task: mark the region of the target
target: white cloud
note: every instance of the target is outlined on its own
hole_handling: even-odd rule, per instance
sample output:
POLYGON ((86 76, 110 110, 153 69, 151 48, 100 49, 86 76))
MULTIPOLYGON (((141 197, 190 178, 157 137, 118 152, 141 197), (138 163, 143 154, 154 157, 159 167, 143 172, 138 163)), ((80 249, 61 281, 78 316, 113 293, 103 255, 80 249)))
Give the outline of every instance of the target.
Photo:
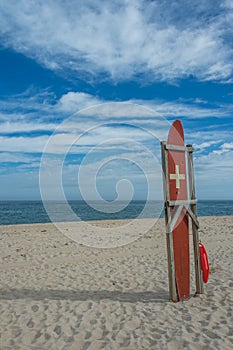
POLYGON ((67 2, 51 0, 45 2, 41 0, 35 1, 20 0, 10 1, 2 0, 0 6, 0 33, 4 45, 35 59, 50 69, 57 70, 66 74, 72 73, 72 77, 100 80, 108 78, 118 81, 134 78, 144 74, 150 80, 171 80, 191 75, 195 76, 201 80, 225 80, 230 79, 232 72, 232 53, 231 40, 226 39, 232 35, 232 8, 229 1, 224 5, 216 1, 209 0, 202 2, 195 0, 191 3, 186 1, 156 1, 138 0, 116 1, 99 0, 71 1, 67 2))
POLYGON ((85 108, 86 108, 102 103, 102 101, 92 95, 86 93, 80 92, 69 92, 65 94, 60 98, 57 108, 61 110, 61 111, 70 112, 74 112, 79 111, 85 108))
POLYGON ((227 143, 225 143, 221 145, 220 149, 214 151, 213 153, 220 155, 222 154, 231 152, 232 153, 231 151, 233 150, 233 143, 231 142, 227 143))
POLYGON ((0 163, 27 163, 31 164, 33 160, 33 158, 34 157, 23 154, 10 152, 3 152, 3 150, 0 154, 0 163))
POLYGON ((231 143, 224 143, 221 147, 224 149, 228 149, 226 150, 233 149, 233 142, 229 142, 231 143))
POLYGON ((212 149, 222 149, 221 144, 225 141, 230 141, 232 137, 231 136, 231 131, 232 127, 229 128, 229 130, 220 131, 218 130, 218 126, 217 124, 211 129, 208 128, 208 127, 203 130, 198 129, 200 130, 197 131, 195 126, 195 132, 192 127, 190 128, 186 128, 185 133, 186 139, 188 142, 193 144, 195 149, 199 152, 205 151, 212 152, 212 149), (202 141, 201 143, 199 142, 202 141))
POLYGON ((212 146, 213 145, 215 145, 219 143, 219 140, 218 142, 214 141, 206 141, 208 142, 204 142, 200 144, 195 144, 193 145, 195 149, 201 150, 201 151, 212 146))
MULTIPOLYGON (((27 122, 25 121, 21 122, 17 121, 16 122, 12 122, 8 121, 1 123, 1 129, 0 129, 2 134, 17 133, 21 133, 37 131, 52 131, 56 128, 57 124, 53 123, 37 123, 37 121, 32 122, 34 121, 27 122)), ((8 118, 9 120, 9 116, 8 114, 8 118)), ((14 116, 17 117, 17 115, 14 116)))
POLYGON ((19 136, 21 137, 14 137, 0 136, 0 148, 2 152, 26 152, 24 153, 42 152, 46 143, 48 140, 48 136, 30 137, 25 137, 19 136))
POLYGON ((222 7, 225 7, 229 9, 233 9, 233 4, 232 0, 227 0, 223 1, 222 7))
POLYGON ((196 166, 197 172, 202 179, 208 180, 212 183, 220 183, 224 180, 232 182, 233 160, 233 152, 231 151, 224 153, 224 154, 213 151, 206 155, 201 156, 196 159, 196 166))
POLYGON ((139 103, 149 107, 160 115, 166 117, 179 117, 181 116, 191 118, 195 118, 195 119, 212 117, 213 116, 218 118, 223 117, 232 117, 233 106, 232 104, 220 105, 215 108, 209 108, 202 104, 198 101, 192 100, 194 101, 186 100, 188 101, 183 100, 183 101, 178 100, 170 102, 165 101, 161 100, 134 100, 131 102, 139 103))
POLYGON ((162 122, 164 117, 178 117, 182 116, 190 118, 205 118, 214 116, 218 118, 223 117, 232 117, 233 105, 231 104, 222 104, 218 105, 214 108, 209 108, 205 105, 209 102, 198 99, 183 100, 179 99, 171 102, 156 99, 152 100, 148 100, 132 99, 127 101, 117 102, 111 101, 107 102, 90 94, 79 92, 70 92, 62 96, 55 107, 56 111, 70 112, 71 114, 76 112, 83 116, 93 117, 97 120, 109 120, 114 118, 125 117, 126 120, 137 118, 149 121, 155 121, 155 123, 162 122))
POLYGON ((219 150, 215 150, 214 149, 213 154, 221 155, 229 151, 225 149, 221 149, 219 150))

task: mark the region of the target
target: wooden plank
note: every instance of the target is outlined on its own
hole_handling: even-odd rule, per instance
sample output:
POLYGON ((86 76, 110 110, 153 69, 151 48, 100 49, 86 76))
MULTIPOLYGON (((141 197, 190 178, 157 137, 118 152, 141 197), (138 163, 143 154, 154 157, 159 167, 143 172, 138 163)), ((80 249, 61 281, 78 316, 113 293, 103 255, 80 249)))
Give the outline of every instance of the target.
POLYGON ((197 219, 197 217, 192 211, 190 207, 186 206, 186 209, 188 213, 191 218, 193 223, 195 224, 196 228, 199 228, 199 223, 197 219))
POLYGON ((193 152, 194 150, 195 149, 189 146, 183 146, 170 144, 166 143, 166 149, 169 150, 180 151, 184 151, 193 152))
MULTIPOLYGON (((192 217, 192 227, 193 239, 194 257, 195 271, 196 289, 196 293, 198 294, 202 294, 203 292, 203 284, 201 270, 200 263, 199 244, 199 240, 198 227, 200 226, 197 226, 195 221, 192 217)), ((195 199, 195 191, 194 176, 193 157, 191 152, 189 153, 188 154, 188 159, 189 181, 189 186, 190 198, 191 200, 195 199)), ((197 218, 196 209, 196 203, 192 204, 190 208, 194 216, 197 218)))
POLYGON ((186 206, 192 204, 196 204, 197 202, 197 200, 195 199, 191 200, 180 200, 172 201, 168 200, 167 202, 168 206, 176 206, 181 205, 186 206))
POLYGON ((170 229, 170 225, 169 223, 171 219, 170 209, 168 208, 166 204, 167 202, 170 198, 169 188, 168 173, 168 156, 166 148, 166 143, 161 141, 162 168, 163 170, 163 176, 164 198, 164 211, 165 215, 166 233, 167 256, 168 264, 168 270, 169 288, 169 292, 170 300, 176 302, 178 301, 176 290, 175 274, 174 259, 173 243, 172 236, 172 230, 170 229))

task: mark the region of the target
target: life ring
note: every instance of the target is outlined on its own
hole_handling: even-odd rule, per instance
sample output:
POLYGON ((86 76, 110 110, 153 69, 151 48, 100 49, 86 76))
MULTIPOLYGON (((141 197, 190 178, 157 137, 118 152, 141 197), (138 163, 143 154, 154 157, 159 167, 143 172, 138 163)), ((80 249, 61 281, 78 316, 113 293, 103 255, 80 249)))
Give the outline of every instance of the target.
POLYGON ((209 266, 208 257, 205 247, 200 241, 199 243, 200 261, 200 262, 202 273, 203 282, 206 283, 207 283, 209 276, 210 270, 209 266))

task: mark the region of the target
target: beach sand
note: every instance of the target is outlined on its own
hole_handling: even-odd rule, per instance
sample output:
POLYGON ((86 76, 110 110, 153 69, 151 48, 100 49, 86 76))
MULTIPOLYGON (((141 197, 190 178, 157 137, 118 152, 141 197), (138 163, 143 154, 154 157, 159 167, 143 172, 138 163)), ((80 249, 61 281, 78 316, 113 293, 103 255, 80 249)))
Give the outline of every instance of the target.
MULTIPOLYGON (((169 302, 166 247, 164 220, 160 219, 153 228, 133 243, 120 247, 108 249, 93 248, 78 244, 65 236, 52 224, 44 224, 0 226, 1 265, 0 298, 0 350, 15 349, 71 350, 126 349, 233 349, 233 276, 232 269, 233 217, 201 217, 199 234, 208 251, 211 273, 209 281, 204 287, 204 294, 179 303, 169 302)), ((124 225, 123 221, 106 221, 99 224, 105 226, 124 225)), ((196 289, 192 280, 192 290, 196 289)), ((79 230, 84 229, 80 223, 79 230)))

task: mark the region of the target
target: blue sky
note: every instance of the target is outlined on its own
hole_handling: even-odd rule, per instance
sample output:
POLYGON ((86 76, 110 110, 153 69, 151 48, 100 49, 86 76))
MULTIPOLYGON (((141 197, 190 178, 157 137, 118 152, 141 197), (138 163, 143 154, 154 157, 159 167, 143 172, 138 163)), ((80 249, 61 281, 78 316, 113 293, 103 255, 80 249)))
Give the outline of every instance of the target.
POLYGON ((201 199, 233 199, 232 173, 233 169, 233 2, 229 0, 223 1, 208 0, 204 1, 171 1, 122 0, 114 1, 101 0, 54 1, 1 0, 0 5, 0 185, 1 199, 40 199, 39 173, 41 175, 43 188, 42 192, 52 199, 67 197, 74 199, 82 198, 97 199, 99 195, 106 199, 123 198, 145 199, 150 188, 150 198, 162 198, 159 140, 166 139, 170 124, 174 119, 180 118, 184 125, 186 142, 193 144, 196 150, 194 155, 197 196, 201 199), (62 181, 62 191, 56 190, 62 181))

